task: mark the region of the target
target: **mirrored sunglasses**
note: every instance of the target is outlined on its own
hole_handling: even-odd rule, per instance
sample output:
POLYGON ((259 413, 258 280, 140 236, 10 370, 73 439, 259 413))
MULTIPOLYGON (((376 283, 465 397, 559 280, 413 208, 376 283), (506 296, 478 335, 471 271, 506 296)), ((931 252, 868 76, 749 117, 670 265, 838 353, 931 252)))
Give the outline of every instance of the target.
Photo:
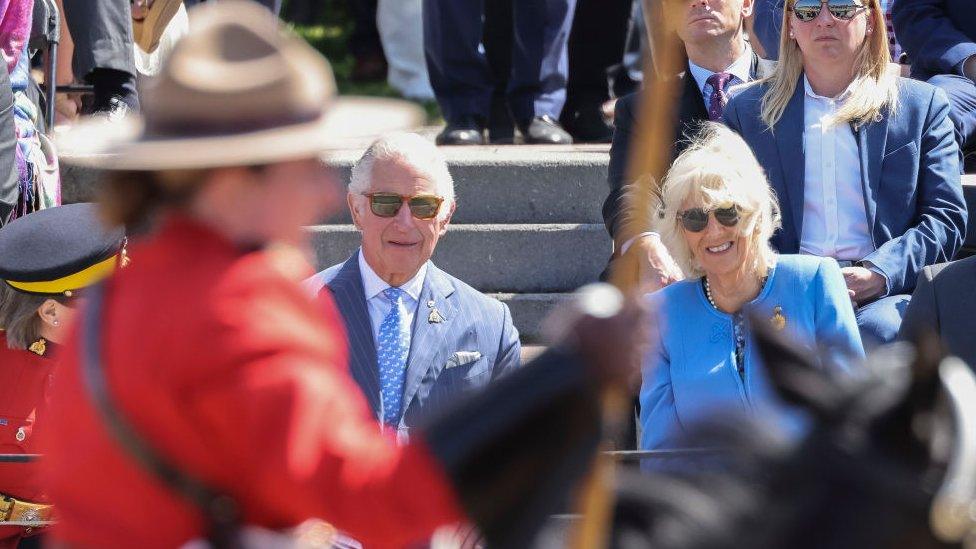
POLYGON ((724 226, 729 227, 735 226, 740 221, 740 208, 736 205, 723 208, 717 208, 713 210, 707 210, 700 208, 692 208, 677 213, 677 219, 687 231, 694 232, 702 232, 707 226, 709 213, 712 213, 717 221, 724 226))
POLYGON ((826 6, 828 11, 835 19, 847 21, 852 19, 862 10, 867 9, 867 6, 862 5, 852 0, 797 0, 793 5, 791 9, 798 20, 802 22, 808 22, 814 20, 820 13, 823 7, 826 6))
POLYGON ((402 205, 406 202, 413 217, 424 220, 432 218, 436 216, 444 199, 435 195, 426 195, 404 196, 394 193, 370 193, 363 195, 368 198, 371 212, 378 217, 389 218, 396 216, 402 205))

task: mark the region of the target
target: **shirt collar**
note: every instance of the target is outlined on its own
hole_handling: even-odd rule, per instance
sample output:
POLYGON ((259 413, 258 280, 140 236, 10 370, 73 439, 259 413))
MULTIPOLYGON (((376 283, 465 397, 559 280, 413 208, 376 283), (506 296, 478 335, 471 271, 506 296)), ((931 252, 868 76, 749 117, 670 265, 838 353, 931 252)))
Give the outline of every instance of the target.
POLYGON ((845 100, 852 92, 854 84, 852 81, 843 92, 837 96, 832 98, 819 95, 813 90, 805 74, 803 80, 804 88, 806 96, 820 100, 837 102, 845 100))
MULTIPOLYGON (((750 81, 751 75, 753 51, 747 40, 745 43, 745 48, 742 54, 729 65, 724 71, 730 73, 743 83, 750 81)), ((700 90, 704 91, 708 78, 715 73, 696 64, 689 59, 689 68, 700 90)))
MULTIPOLYGON (((391 286, 377 275, 365 259, 361 248, 358 255, 358 261, 364 288, 365 297, 367 301, 377 296, 391 286)), ((398 287, 408 295, 415 301, 419 301, 426 275, 429 265, 429 261, 424 263, 415 275, 408 281, 398 287)))

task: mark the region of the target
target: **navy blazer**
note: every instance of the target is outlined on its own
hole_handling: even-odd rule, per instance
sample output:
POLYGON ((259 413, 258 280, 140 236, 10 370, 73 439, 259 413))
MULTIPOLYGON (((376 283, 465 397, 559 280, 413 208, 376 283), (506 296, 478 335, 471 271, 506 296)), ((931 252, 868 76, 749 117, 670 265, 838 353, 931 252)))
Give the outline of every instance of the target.
MULTIPOLYGON (((923 82, 899 78, 899 105, 893 114, 887 113, 881 120, 866 124, 856 131, 861 163, 861 177, 868 224, 876 250, 863 259, 872 263, 888 278, 888 294, 910 293, 922 267, 952 259, 965 238, 967 213, 960 180, 959 153, 949 115, 949 104, 943 91, 923 82)), ((731 99, 724 112, 726 124, 746 140, 766 172, 780 202, 783 226, 770 241, 780 253, 798 253, 802 231, 804 192, 804 88, 802 76, 784 113, 771 132, 760 117, 761 100, 769 85, 762 83, 745 89, 731 99)))
POLYGON ((968 57, 976 54, 976 4, 971 0, 897 0, 892 9, 892 21, 898 42, 908 55, 914 77, 926 80, 936 74, 961 74, 960 65, 968 57))
MULTIPOLYGON (((483 386, 520 365, 520 341, 508 307, 497 300, 488 297, 430 263, 414 319, 402 403, 402 426, 411 427, 430 412, 461 394, 483 386), (433 310, 440 312, 441 322, 429 321, 433 310)), ((350 346, 350 371, 376 416, 380 411, 380 386, 375 343, 367 307, 357 251, 351 258, 316 275, 330 290, 344 321, 350 346)))

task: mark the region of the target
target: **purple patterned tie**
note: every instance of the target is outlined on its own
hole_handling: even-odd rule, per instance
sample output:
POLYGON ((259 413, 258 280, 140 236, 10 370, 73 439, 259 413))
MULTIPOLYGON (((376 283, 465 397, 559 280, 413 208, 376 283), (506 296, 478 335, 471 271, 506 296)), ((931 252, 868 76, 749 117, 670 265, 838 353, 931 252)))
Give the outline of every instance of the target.
POLYGON ((706 83, 713 87, 709 101, 708 113, 710 121, 721 121, 723 111, 728 99, 724 89, 726 85, 731 79, 733 75, 727 72, 715 73, 708 77, 706 83))

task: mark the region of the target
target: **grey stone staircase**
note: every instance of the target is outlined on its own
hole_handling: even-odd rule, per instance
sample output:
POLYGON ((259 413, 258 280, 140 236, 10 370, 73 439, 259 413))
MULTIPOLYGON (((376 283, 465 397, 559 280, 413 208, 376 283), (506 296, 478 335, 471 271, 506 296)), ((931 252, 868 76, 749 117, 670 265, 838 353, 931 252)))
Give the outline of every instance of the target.
MULTIPOLYGON (((551 308, 579 286, 597 280, 611 252, 611 243, 602 224, 601 207, 607 191, 605 179, 609 147, 601 146, 519 147, 443 147, 453 174, 458 205, 447 234, 440 240, 433 259, 442 269, 482 291, 508 304, 525 343, 539 342, 539 322, 551 308)), ((309 229, 319 269, 344 261, 361 242, 346 210, 309 229)), ((97 172, 65 166, 63 195, 66 203, 92 199, 97 172)), ((347 183, 351 166, 362 152, 363 147, 331 154, 327 161, 347 183)))
MULTIPOLYGON (((611 253, 611 243, 602 225, 601 206, 606 194, 607 146, 524 147, 502 146, 444 148, 455 183, 458 205, 447 234, 440 242, 433 259, 442 269, 508 304, 524 342, 540 342, 539 325, 546 313, 577 287, 597 279, 611 253)), ((319 269, 345 260, 359 246, 359 236, 346 210, 310 229, 319 269)), ((64 201, 90 200, 96 175, 92 170, 64 167, 64 201)), ((352 164, 365 146, 332 154, 328 162, 346 182, 352 164)), ((963 176, 963 184, 970 212, 976 212, 976 174, 963 176)), ((976 219, 970 219, 964 254, 976 254, 976 219)))

